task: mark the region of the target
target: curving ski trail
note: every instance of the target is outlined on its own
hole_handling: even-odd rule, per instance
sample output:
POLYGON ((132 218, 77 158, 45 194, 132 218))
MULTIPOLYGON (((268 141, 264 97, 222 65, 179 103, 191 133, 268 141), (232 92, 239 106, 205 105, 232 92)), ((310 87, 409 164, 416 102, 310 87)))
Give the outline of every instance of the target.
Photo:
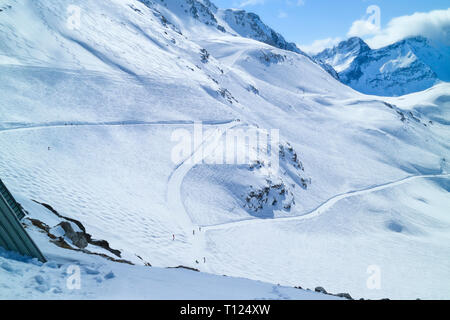
POLYGON ((205 232, 211 230, 216 230, 253 224, 259 224, 286 221, 298 221, 310 219, 317 217, 325 213, 339 201, 351 197, 370 193, 401 185, 409 181, 423 178, 450 177, 450 174, 446 173, 441 173, 443 174, 419 175, 409 176, 401 179, 386 183, 362 189, 351 191, 333 196, 314 209, 303 215, 290 217, 282 217, 271 219, 249 219, 214 225, 210 225, 202 226, 202 228, 205 232))
POLYGON ((193 255, 203 271, 208 269, 207 265, 204 260, 206 251, 204 235, 199 226, 195 224, 190 214, 185 208, 181 195, 182 184, 185 177, 190 170, 209 155, 208 151, 212 153, 217 147, 220 140, 227 131, 237 125, 238 121, 233 121, 219 126, 212 133, 208 134, 192 153, 188 158, 179 163, 169 177, 167 185, 166 198, 170 211, 174 216, 179 224, 186 232, 192 240, 192 245, 193 255))

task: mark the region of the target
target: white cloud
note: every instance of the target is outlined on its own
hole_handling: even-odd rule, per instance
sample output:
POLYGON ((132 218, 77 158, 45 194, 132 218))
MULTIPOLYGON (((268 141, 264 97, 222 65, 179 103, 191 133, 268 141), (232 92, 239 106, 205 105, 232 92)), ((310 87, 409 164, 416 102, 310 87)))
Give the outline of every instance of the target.
MULTIPOLYGON (((358 36, 363 38, 370 47, 375 49, 383 47, 412 36, 423 36, 427 38, 446 45, 450 45, 450 8, 445 10, 437 10, 421 13, 417 13, 407 16, 402 16, 394 18, 389 22, 385 28, 380 28, 369 18, 365 20, 363 19, 353 22, 347 35, 348 37, 353 36, 358 36)), ((343 39, 339 37, 317 40, 309 45, 298 45, 299 48, 310 54, 315 54, 338 44, 343 39)))
POLYGON ((381 24, 381 10, 379 6, 375 5, 372 5, 367 8, 366 13, 367 15, 362 19, 354 21, 347 35, 349 37, 357 36, 358 37, 363 37, 368 35, 372 35, 380 32, 381 24))
POLYGON ((357 36, 358 37, 365 37, 363 36, 378 34, 376 33, 380 32, 380 27, 366 20, 356 20, 358 21, 354 21, 347 35, 349 37, 357 36))
POLYGON ((371 37, 364 40, 373 48, 379 48, 412 36, 422 36, 445 44, 450 45, 450 8, 446 10, 437 10, 425 13, 415 13, 409 16, 403 16, 392 19, 384 29, 380 30, 371 37))
POLYGON ((332 47, 336 45, 341 41, 344 39, 338 37, 336 38, 328 38, 319 40, 315 40, 312 44, 308 45, 298 45, 299 48, 305 52, 309 54, 316 54, 324 50, 324 49, 332 47))

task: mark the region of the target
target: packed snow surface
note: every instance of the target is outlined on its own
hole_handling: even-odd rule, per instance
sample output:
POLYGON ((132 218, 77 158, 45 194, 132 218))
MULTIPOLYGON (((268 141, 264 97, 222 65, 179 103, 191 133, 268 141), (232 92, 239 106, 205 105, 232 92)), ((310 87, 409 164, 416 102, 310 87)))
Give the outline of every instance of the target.
MULTIPOLYGON (((444 82, 422 92, 396 98, 385 98, 361 94, 341 83, 306 56, 263 38, 267 29, 256 20, 263 34, 234 30, 221 11, 207 1, 142 1, 130 0, 86 1, 6 0, 0 13, 0 177, 28 212, 27 229, 50 261, 41 265, 0 253, 0 298, 289 298, 293 299, 330 298, 292 287, 314 288, 321 285, 331 293, 349 292, 354 298, 449 298, 450 276, 449 118, 450 85, 444 82), (243 132, 279 129, 279 171, 266 162, 234 163, 194 162, 218 154, 228 137, 243 132), (132 265, 56 246, 50 236, 64 236, 53 213, 35 202, 48 204, 61 215, 81 222, 94 239, 104 239, 132 265), (64 274, 71 263, 80 266, 86 285, 79 291, 66 291, 64 274), (183 132, 192 138, 190 150, 178 161, 173 160, 176 132, 183 132), (80 13, 80 25, 67 24, 71 5, 76 5, 80 13), (33 224, 31 219, 39 220, 49 226, 49 233, 33 224), (201 270, 168 269, 180 265, 201 270), (375 275, 379 281, 375 287, 368 285, 375 275), (201 136, 195 129, 199 122, 203 124, 201 136)), ((86 249, 118 259, 90 244, 86 249)), ((246 142, 238 139, 236 149, 246 147, 246 142)))

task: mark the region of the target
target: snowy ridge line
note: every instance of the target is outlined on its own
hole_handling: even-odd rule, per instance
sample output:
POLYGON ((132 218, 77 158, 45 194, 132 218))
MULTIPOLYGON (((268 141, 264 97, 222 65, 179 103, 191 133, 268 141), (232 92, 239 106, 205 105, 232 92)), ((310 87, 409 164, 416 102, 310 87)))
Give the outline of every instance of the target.
POLYGON ((343 199, 351 197, 370 193, 401 185, 409 181, 422 178, 439 178, 450 177, 450 173, 441 173, 443 174, 427 175, 416 175, 410 176, 394 181, 370 187, 358 190, 350 191, 333 196, 314 209, 300 216, 288 217, 282 217, 270 219, 248 219, 213 225, 204 225, 200 227, 205 231, 216 230, 259 223, 266 223, 286 221, 298 221, 315 218, 325 213, 338 202, 343 199))
POLYGON ((80 127, 83 126, 136 126, 143 125, 141 126, 156 125, 192 125, 198 122, 204 125, 212 126, 232 123, 236 120, 202 120, 198 121, 188 120, 172 120, 150 121, 123 120, 125 121, 96 122, 63 121, 43 123, 8 123, 0 124, 0 132, 9 131, 14 131, 38 129, 55 128, 80 127))

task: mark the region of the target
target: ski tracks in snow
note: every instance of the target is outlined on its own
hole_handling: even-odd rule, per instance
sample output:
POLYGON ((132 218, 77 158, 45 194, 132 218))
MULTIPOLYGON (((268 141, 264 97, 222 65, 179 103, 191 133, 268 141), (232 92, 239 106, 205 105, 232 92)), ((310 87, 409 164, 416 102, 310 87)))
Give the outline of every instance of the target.
MULTIPOLYGON (((418 175, 409 176, 393 181, 357 190, 350 191, 333 196, 314 209, 300 216, 284 217, 269 219, 248 219, 213 225, 197 225, 185 208, 181 194, 183 181, 188 172, 201 160, 209 156, 208 152, 212 153, 217 147, 220 140, 228 131, 241 123, 235 120, 226 120, 222 121, 203 121, 202 124, 217 127, 207 135, 190 156, 177 165, 168 179, 166 195, 166 199, 171 213, 180 225, 192 239, 192 253, 198 263, 203 266, 202 269, 209 269, 204 260, 207 252, 205 234, 206 232, 250 225, 292 221, 299 221, 316 218, 325 213, 338 202, 344 199, 379 191, 401 185, 413 180, 425 178, 437 178, 450 177, 449 173, 418 175)), ((183 120, 170 120, 168 121, 155 121, 151 122, 139 121, 88 122, 60 122, 38 123, 6 123, 6 127, 0 125, 0 133, 51 128, 65 128, 85 126, 135 126, 166 125, 193 125, 195 121, 183 120)))
POLYGON ((255 224, 259 224, 290 221, 300 221, 315 218, 320 216, 326 212, 341 200, 352 197, 379 191, 401 185, 412 180, 424 178, 435 178, 450 177, 450 174, 446 173, 441 174, 415 175, 406 177, 401 179, 386 183, 358 190, 350 191, 333 196, 314 209, 304 214, 304 215, 288 217, 282 217, 270 219, 249 219, 213 225, 202 226, 201 228, 205 231, 227 229, 227 228, 238 227, 255 224))
POLYGON ((196 165, 200 163, 204 159, 209 156, 208 152, 212 153, 217 148, 221 138, 225 135, 228 130, 238 125, 239 121, 233 121, 219 125, 211 134, 210 132, 191 154, 190 156, 177 165, 175 169, 169 177, 167 185, 166 198, 170 211, 176 218, 181 227, 187 230, 187 234, 192 238, 193 254, 196 258, 196 262, 208 269, 205 259, 206 245, 203 231, 200 226, 195 224, 190 214, 185 208, 181 194, 183 181, 188 172, 196 165))
POLYGON ((205 271, 209 270, 207 263, 204 264, 202 260, 207 256, 207 251, 205 233, 209 231, 219 230, 256 224, 272 223, 290 221, 299 221, 316 218, 327 212, 331 208, 338 202, 344 199, 352 197, 371 193, 398 186, 413 180, 424 178, 430 178, 449 177, 450 174, 445 173, 439 174, 417 175, 408 176, 397 180, 385 183, 347 192, 333 196, 314 209, 300 216, 284 217, 269 219, 249 219, 213 225, 197 225, 193 220, 190 214, 185 208, 181 194, 182 190, 182 185, 184 178, 187 174, 197 163, 194 159, 204 159, 209 155, 204 151, 214 152, 222 136, 229 130, 237 126, 238 122, 234 121, 221 125, 205 138, 199 146, 192 152, 190 156, 179 164, 172 173, 168 180, 167 193, 167 202, 172 213, 178 216, 184 227, 189 229, 192 234, 193 255, 197 258, 197 263, 203 266, 201 270, 205 271))
MULTIPOLYGON (((198 160, 202 160, 209 156, 217 147, 220 140, 226 133, 230 129, 240 124, 239 120, 205 120, 200 123, 204 126, 216 127, 210 132, 208 132, 204 139, 188 157, 176 166, 174 170, 170 175, 167 182, 166 197, 167 204, 174 221, 184 230, 188 240, 191 239, 192 247, 192 258, 207 269, 205 262, 206 243, 203 233, 200 229, 201 227, 194 223, 190 215, 186 210, 181 195, 181 187, 185 176, 198 162, 198 160)), ((6 122, 0 125, 0 133, 35 130, 53 129, 57 128, 96 127, 126 126, 130 127, 141 126, 158 126, 171 125, 176 126, 193 125, 197 122, 189 120, 174 120, 154 121, 150 122, 144 121, 126 120, 128 121, 92 122, 59 121, 40 123, 14 122, 6 122)))

